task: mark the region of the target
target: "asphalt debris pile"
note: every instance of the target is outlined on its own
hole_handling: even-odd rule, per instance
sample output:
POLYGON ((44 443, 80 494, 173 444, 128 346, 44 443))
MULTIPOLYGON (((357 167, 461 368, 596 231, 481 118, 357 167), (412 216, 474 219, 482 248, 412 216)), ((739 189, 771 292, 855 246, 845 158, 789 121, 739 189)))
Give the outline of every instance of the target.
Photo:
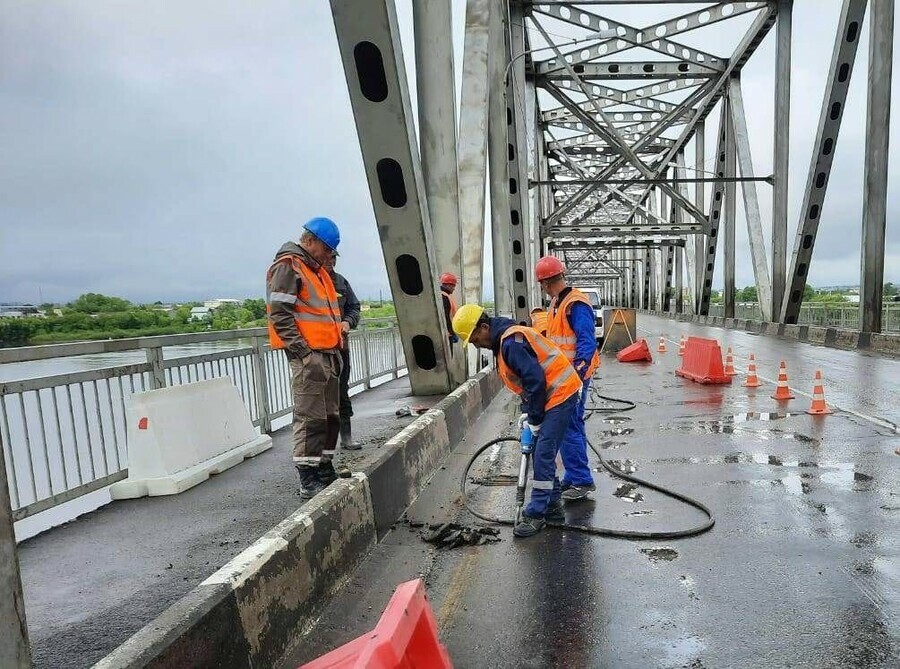
POLYGON ((500 532, 497 528, 468 526, 449 522, 447 523, 437 523, 429 524, 427 528, 421 535, 422 540, 439 548, 453 549, 463 546, 477 546, 501 541, 499 536, 500 532))

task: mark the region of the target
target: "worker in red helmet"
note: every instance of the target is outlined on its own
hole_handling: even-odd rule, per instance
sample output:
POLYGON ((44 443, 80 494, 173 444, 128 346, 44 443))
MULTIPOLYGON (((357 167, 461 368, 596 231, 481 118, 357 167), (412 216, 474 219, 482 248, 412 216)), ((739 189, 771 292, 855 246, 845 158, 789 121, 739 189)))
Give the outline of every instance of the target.
POLYGON ((448 337, 451 344, 455 344, 460 340, 452 328, 452 321, 457 311, 457 303, 453 295, 456 289, 458 282, 457 276, 450 272, 443 272, 440 277, 440 286, 443 305, 448 331, 448 337))
POLYGON ((593 375, 600 364, 595 335, 595 318, 593 308, 588 297, 581 291, 567 285, 564 266, 559 259, 553 256, 544 256, 536 264, 536 277, 542 289, 551 299, 548 311, 547 335, 564 353, 582 379, 583 386, 580 401, 572 415, 571 421, 560 447, 565 473, 562 482, 562 500, 569 502, 585 499, 591 491, 596 490, 587 457, 587 439, 585 425, 585 406, 593 375))

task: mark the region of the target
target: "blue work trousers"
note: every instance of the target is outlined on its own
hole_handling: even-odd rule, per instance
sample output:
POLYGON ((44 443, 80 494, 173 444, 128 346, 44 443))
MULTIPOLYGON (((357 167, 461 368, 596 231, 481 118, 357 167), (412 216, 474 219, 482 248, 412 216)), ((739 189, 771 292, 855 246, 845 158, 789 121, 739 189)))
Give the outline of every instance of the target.
POLYGON ((579 401, 577 393, 560 404, 547 411, 537 437, 532 458, 533 472, 533 486, 530 501, 525 510, 526 514, 533 517, 543 517, 549 504, 558 500, 561 494, 560 483, 556 476, 556 456, 559 451, 561 442, 579 401))
POLYGON ((587 448, 587 439, 585 425, 585 408, 590 388, 591 378, 584 381, 580 400, 572 413, 571 418, 560 447, 561 456, 565 472, 563 478, 563 487, 574 486, 587 486, 593 484, 593 479, 588 461, 587 448))

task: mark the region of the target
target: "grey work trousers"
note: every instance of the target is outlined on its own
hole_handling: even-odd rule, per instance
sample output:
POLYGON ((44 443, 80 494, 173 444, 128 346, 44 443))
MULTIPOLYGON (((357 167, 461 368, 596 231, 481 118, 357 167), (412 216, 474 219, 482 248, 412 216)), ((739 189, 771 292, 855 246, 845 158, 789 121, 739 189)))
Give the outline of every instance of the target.
POLYGON ((342 364, 339 350, 329 351, 313 351, 301 358, 290 357, 293 403, 293 463, 303 466, 314 466, 331 461, 336 448, 339 432, 340 377, 342 364))

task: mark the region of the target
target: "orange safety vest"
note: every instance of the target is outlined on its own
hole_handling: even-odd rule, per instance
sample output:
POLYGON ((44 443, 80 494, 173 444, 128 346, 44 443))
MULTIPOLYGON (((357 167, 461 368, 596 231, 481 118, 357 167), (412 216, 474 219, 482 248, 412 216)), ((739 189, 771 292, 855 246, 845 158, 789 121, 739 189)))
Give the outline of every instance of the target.
MULTIPOLYGON (((577 340, 576 334, 569 323, 567 316, 570 306, 576 302, 581 302, 590 307, 593 314, 593 307, 585 294, 577 289, 571 289, 561 304, 556 305, 558 298, 554 298, 550 306, 550 314, 547 335, 563 352, 571 363, 575 360, 577 340)), ((595 350, 586 373, 586 378, 590 378, 599 366, 600 362, 598 353, 595 345, 595 350)))
POLYGON ((542 335, 547 336, 547 332, 549 320, 549 314, 545 311, 539 311, 531 314, 532 327, 542 335))
POLYGON ((559 349, 550 340, 538 333, 534 329, 523 326, 511 326, 501 337, 501 353, 498 357, 499 374, 505 385, 513 392, 520 395, 524 392, 519 377, 513 373, 506 363, 502 355, 503 340, 510 336, 522 337, 528 342, 535 354, 545 374, 547 394, 545 412, 565 401, 581 389, 582 383, 574 369, 559 349))
MULTIPOLYGON (((323 350, 340 348, 342 343, 341 317, 336 290, 327 271, 321 267, 317 270, 312 270, 297 254, 280 258, 267 272, 267 282, 273 269, 278 263, 290 261, 294 271, 302 277, 300 292, 296 296, 294 304, 294 318, 298 331, 311 350, 323 350)), ((282 349, 286 347, 269 318, 268 331, 270 344, 273 349, 282 349)), ((271 314, 271 304, 267 298, 267 314, 271 314)))

